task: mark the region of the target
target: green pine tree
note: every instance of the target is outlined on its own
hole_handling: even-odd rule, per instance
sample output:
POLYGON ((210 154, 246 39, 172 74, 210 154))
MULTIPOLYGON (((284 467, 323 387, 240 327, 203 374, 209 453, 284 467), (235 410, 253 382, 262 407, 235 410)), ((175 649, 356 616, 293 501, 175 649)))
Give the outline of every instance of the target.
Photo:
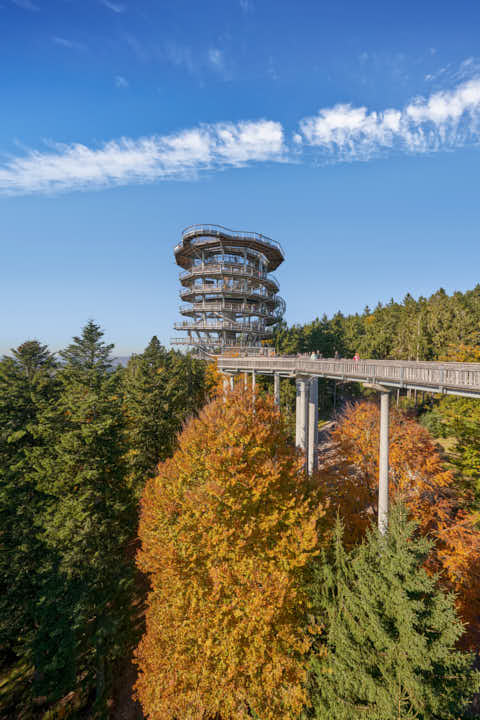
POLYGON ((172 454, 177 434, 186 418, 199 410, 205 398, 204 363, 181 354, 166 350, 154 336, 142 354, 133 356, 130 360, 123 377, 123 384, 127 422, 127 461, 130 484, 137 495, 141 492, 147 479, 154 475, 157 464, 172 454))
POLYGON ((135 531, 136 508, 126 480, 123 404, 120 386, 120 372, 113 370, 110 354, 112 347, 103 342, 101 329, 91 320, 62 354, 64 364, 57 375, 61 390, 57 406, 46 409, 41 419, 39 434, 49 444, 33 453, 38 484, 51 500, 42 519, 44 540, 54 559, 45 571, 42 591, 38 599, 39 625, 36 641, 37 664, 41 669, 38 681, 39 688, 53 697, 58 696, 76 682, 95 687, 97 708, 104 712, 108 682, 107 671, 113 661, 124 651, 128 638, 132 565, 127 546, 135 531))
POLYGON ((46 547, 38 535, 40 517, 46 506, 47 498, 32 479, 29 452, 40 443, 35 434, 41 412, 55 399, 57 392, 54 357, 45 346, 34 340, 25 342, 0 361, 0 618, 0 646, 26 661, 31 662, 31 645, 35 627, 35 601, 40 581, 40 570, 45 557, 46 547))
POLYGON ((310 689, 312 705, 309 716, 318 720, 438 720, 458 718, 480 685, 479 674, 473 670, 473 657, 455 649, 463 630, 454 608, 453 599, 438 588, 437 579, 426 574, 423 563, 431 547, 429 541, 417 535, 415 524, 407 520, 403 509, 399 507, 393 512, 387 537, 382 537, 373 528, 362 545, 347 553, 342 546, 342 526, 338 523, 331 547, 316 568, 312 585, 312 601, 317 623, 326 627, 316 636, 310 667, 310 689))
POLYGON ((127 419, 126 429, 128 449, 126 457, 130 483, 137 496, 141 491, 147 479, 153 475, 156 465, 170 454, 172 444, 170 414, 167 391, 169 370, 168 354, 155 335, 142 354, 132 356, 126 369, 123 380, 125 411, 127 419))

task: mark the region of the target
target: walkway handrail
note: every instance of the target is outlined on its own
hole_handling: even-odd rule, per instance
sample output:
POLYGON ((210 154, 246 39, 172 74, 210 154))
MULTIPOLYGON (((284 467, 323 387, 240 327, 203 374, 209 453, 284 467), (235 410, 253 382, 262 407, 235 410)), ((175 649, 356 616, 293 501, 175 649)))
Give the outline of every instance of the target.
POLYGON ((181 281, 194 277, 198 277, 221 274, 230 275, 235 275, 241 277, 252 278, 263 283, 268 283, 276 287, 277 291, 279 290, 279 281, 273 273, 268 274, 254 269, 249 270, 240 266, 236 267, 226 263, 224 264, 211 264, 208 268, 197 266, 179 273, 179 277, 181 281))
POLYGON ((174 323, 174 328, 180 330, 215 330, 215 329, 236 331, 246 333, 252 332, 257 333, 270 334, 274 331, 271 327, 267 327, 259 323, 254 323, 250 324, 237 322, 228 320, 222 320, 208 319, 210 320, 187 321, 174 323))
POLYGON ((223 293, 230 295, 249 296, 270 302, 275 302, 276 296, 268 293, 266 290, 265 286, 261 285, 253 291, 251 288, 247 292, 245 289, 233 288, 226 286, 214 286, 207 284, 200 285, 196 285, 188 286, 180 290, 180 296, 183 297, 196 293, 217 295, 223 293), (260 288, 266 291, 261 293, 260 288))
POLYGON ((178 310, 183 314, 189 314, 197 312, 237 312, 268 317, 282 318, 284 307, 280 302, 276 303, 276 307, 271 311, 266 308, 262 308, 263 302, 249 303, 229 303, 221 302, 187 303, 179 305, 178 310))
POLYGON ((436 393, 451 394, 472 397, 480 397, 480 363, 446 363, 422 361, 370 360, 360 360, 310 359, 299 357, 271 357, 267 358, 251 357, 230 358, 219 356, 217 362, 220 370, 241 371, 255 371, 261 374, 270 374, 277 373, 294 376, 303 374, 334 379, 346 382, 360 382, 398 388, 407 388, 424 390, 436 393))

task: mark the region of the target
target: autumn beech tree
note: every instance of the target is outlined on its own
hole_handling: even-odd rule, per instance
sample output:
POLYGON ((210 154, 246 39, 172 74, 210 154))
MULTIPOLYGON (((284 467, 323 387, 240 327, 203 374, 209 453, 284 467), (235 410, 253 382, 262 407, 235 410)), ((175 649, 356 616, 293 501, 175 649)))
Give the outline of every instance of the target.
POLYGON ((141 505, 139 567, 149 575, 151 585, 146 616, 146 632, 137 650, 139 673, 136 689, 146 715, 153 720, 204 720, 218 716, 232 720, 260 717, 264 720, 288 720, 298 717, 305 702, 306 661, 309 644, 305 623, 307 604, 304 576, 308 563, 317 552, 318 536, 323 510, 317 499, 307 487, 300 457, 290 443, 283 420, 270 399, 256 397, 240 388, 207 404, 201 414, 186 425, 173 458, 159 465, 157 476, 146 484, 141 505))
MULTIPOLYGON (((464 645, 477 648, 480 637, 480 532, 477 527, 478 517, 467 509, 471 499, 460 494, 454 474, 445 465, 428 431, 403 413, 392 409, 390 417, 390 500, 402 500, 418 524, 422 533, 434 542, 434 548, 425 562, 431 573, 439 573, 444 588, 455 593, 458 613, 467 625, 464 645)), ((345 527, 344 542, 349 548, 361 541, 377 512, 379 425, 379 411, 376 403, 364 402, 346 409, 332 433, 332 447, 320 468, 318 482, 320 490, 342 517, 345 527)))

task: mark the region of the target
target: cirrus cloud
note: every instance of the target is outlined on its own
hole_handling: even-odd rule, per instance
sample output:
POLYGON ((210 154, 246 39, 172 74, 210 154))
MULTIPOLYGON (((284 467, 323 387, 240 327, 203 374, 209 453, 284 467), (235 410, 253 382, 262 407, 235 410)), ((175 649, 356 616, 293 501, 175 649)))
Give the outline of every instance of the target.
MULTIPOLYGON (((417 97, 400 109, 392 108, 376 111, 346 103, 320 109, 316 115, 303 118, 288 141, 282 123, 269 120, 218 123, 191 128, 169 135, 154 135, 137 139, 122 138, 94 146, 53 143, 44 150, 28 150, 22 155, 8 157, 0 166, 0 194, 6 195, 60 192, 70 190, 93 189, 162 180, 195 179, 204 171, 212 171, 264 162, 308 162, 312 156, 319 163, 362 161, 395 153, 424 153, 478 145, 480 140, 480 76, 458 84, 455 88, 436 92, 427 97, 417 97)), ((120 87, 127 87, 127 80, 118 76, 115 83, 120 87)))
POLYGON ((427 152, 458 147, 470 142, 478 144, 480 125, 480 78, 472 78, 453 89, 434 92, 428 98, 418 97, 401 109, 388 108, 382 111, 370 111, 365 107, 353 107, 349 104, 338 104, 333 107, 321 109, 317 115, 304 118, 299 122, 299 130, 293 138, 298 146, 305 144, 321 151, 323 157, 338 160, 368 159, 373 156, 392 150, 408 152, 427 152))
POLYGON ((283 130, 280 124, 272 121, 261 120, 256 122, 225 123, 186 130, 173 135, 148 137, 137 139, 124 138, 106 143, 98 148, 91 148, 82 144, 54 144, 52 149, 44 152, 33 150, 21 157, 10 158, 0 168, 0 194, 10 194, 52 193, 69 190, 91 189, 170 179, 193 179, 203 170, 239 167, 255 162, 271 160, 281 160, 284 153, 284 141, 283 130))

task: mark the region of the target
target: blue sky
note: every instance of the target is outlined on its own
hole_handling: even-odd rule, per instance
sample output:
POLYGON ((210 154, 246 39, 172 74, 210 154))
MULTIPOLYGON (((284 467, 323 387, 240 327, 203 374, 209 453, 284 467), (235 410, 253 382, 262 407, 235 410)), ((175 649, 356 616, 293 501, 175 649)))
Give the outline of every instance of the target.
POLYGON ((103 326, 119 354, 142 350, 154 333, 168 345, 178 313, 178 274, 172 253, 183 226, 205 222, 262 232, 281 241, 287 260, 277 273, 287 305, 287 322, 304 322, 340 309, 347 314, 408 293, 428 295, 442 285, 448 292, 474 287, 479 278, 480 46, 478 36, 480 5, 470 2, 334 2, 270 0, 0 0, 0 250, 0 353, 34 336, 59 350, 91 316, 103 326))

